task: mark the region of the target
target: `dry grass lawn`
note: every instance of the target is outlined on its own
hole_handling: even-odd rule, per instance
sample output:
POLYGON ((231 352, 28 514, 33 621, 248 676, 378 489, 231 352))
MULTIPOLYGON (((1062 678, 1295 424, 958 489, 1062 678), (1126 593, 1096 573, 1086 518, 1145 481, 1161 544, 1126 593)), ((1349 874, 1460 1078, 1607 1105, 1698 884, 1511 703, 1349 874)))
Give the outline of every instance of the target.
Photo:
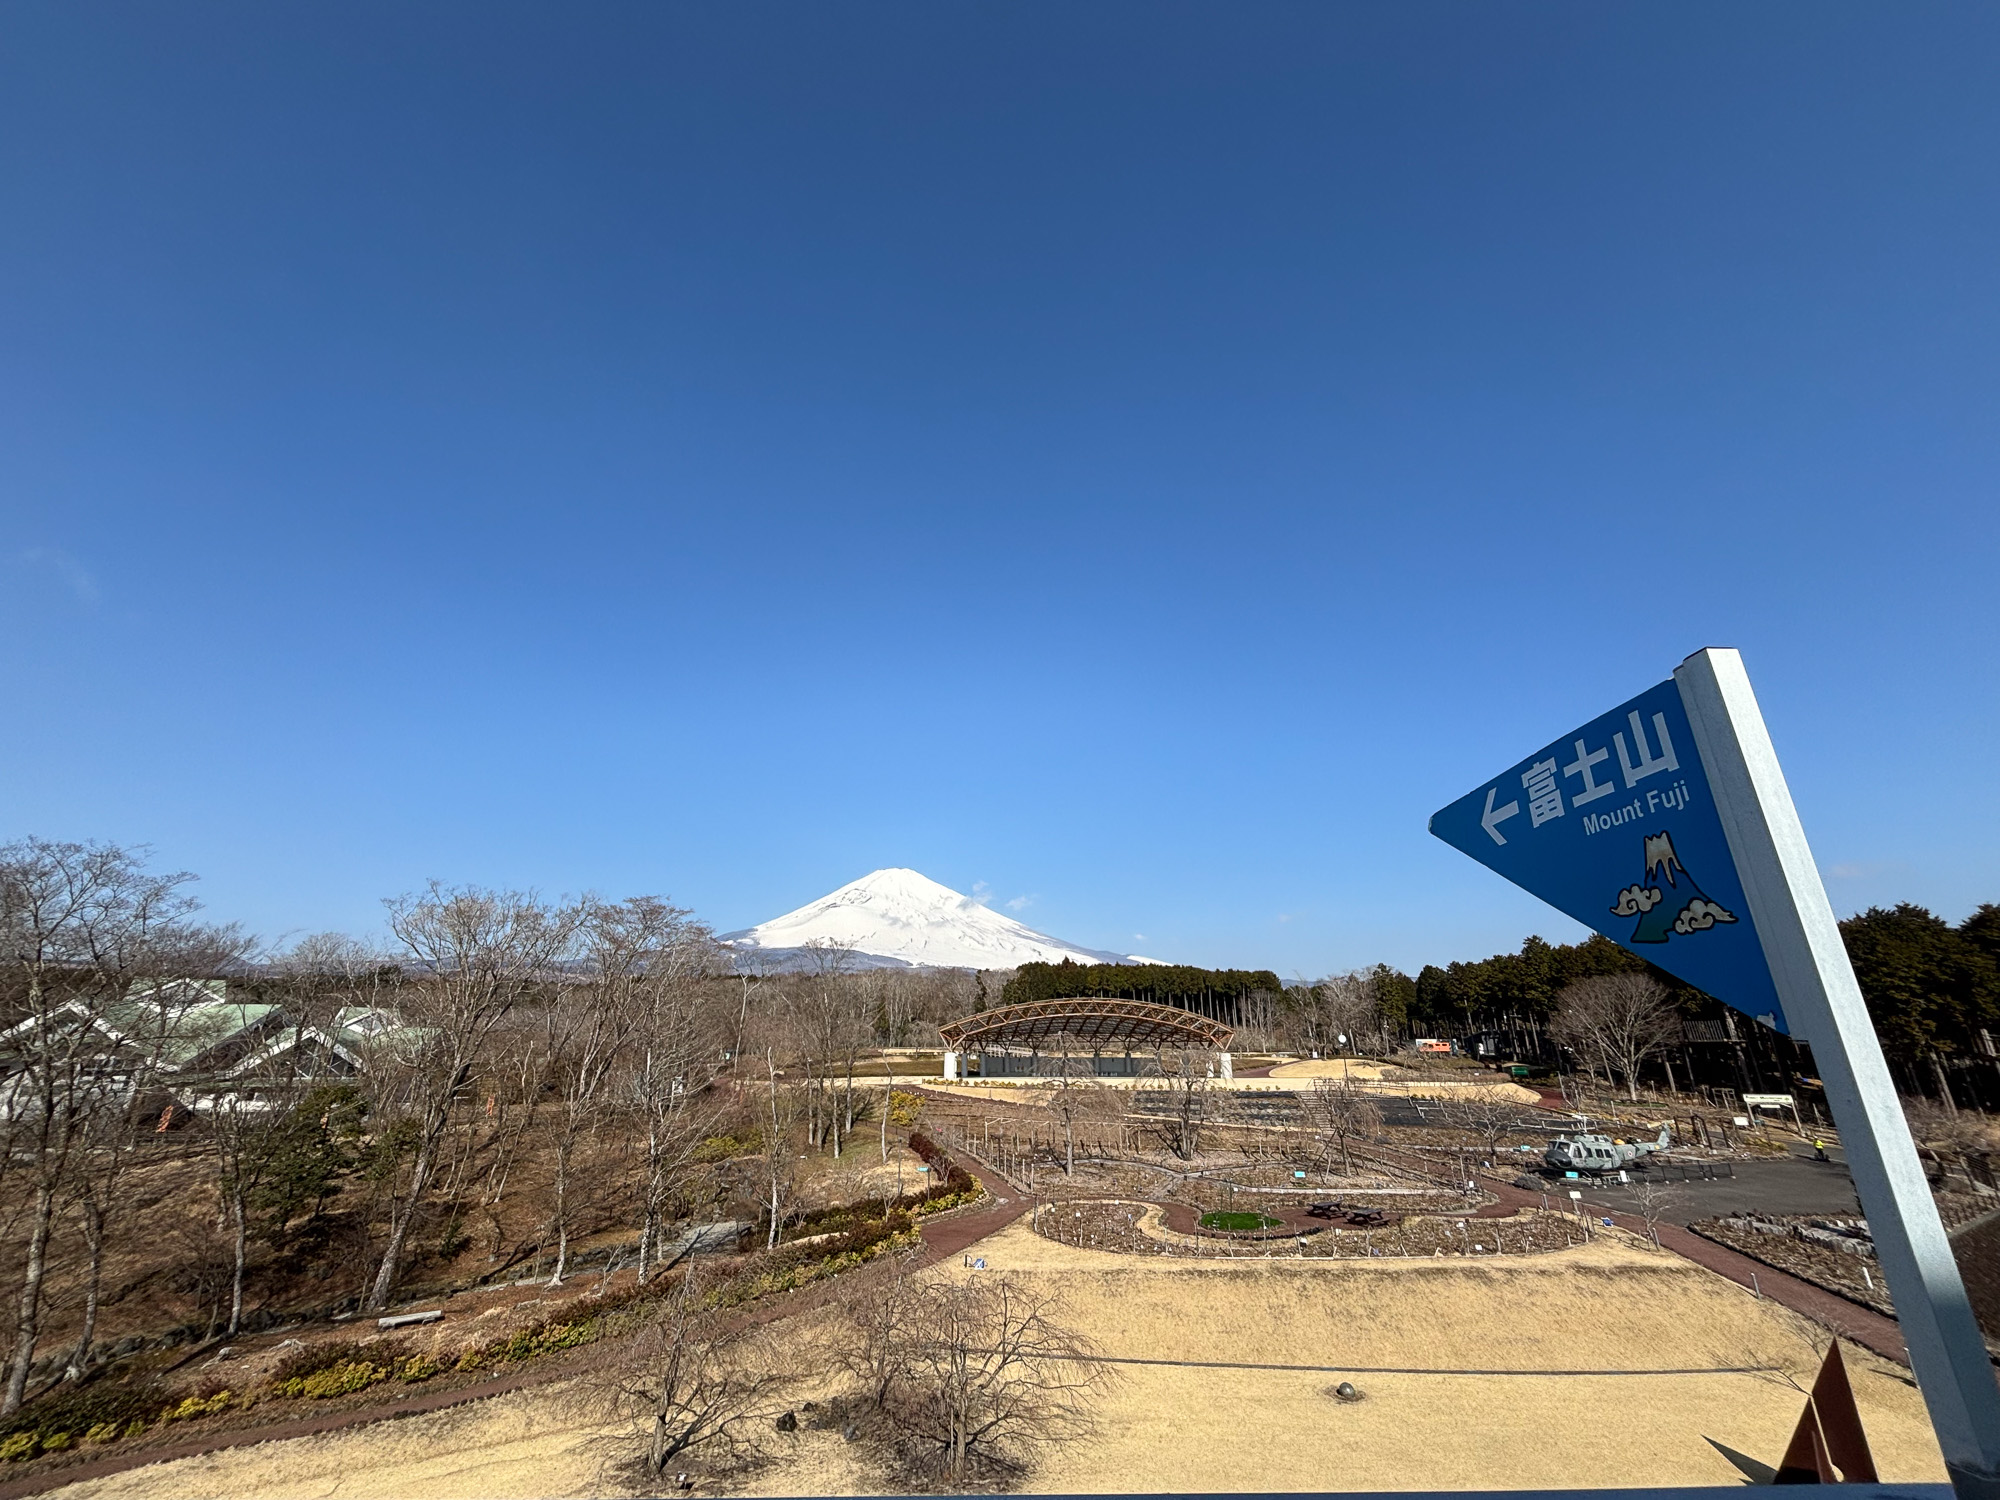
MULTIPOLYGON (((1013 1274, 1058 1287, 1075 1322, 1120 1359, 1205 1361, 1207 1365, 1124 1365, 1095 1440, 1048 1455, 1025 1488, 1042 1492, 1727 1485, 1743 1479, 1707 1439, 1775 1464, 1804 1401, 1782 1376, 1770 1373, 1449 1375, 1444 1370, 1713 1370, 1720 1366, 1778 1365, 1807 1384, 1826 1343, 1817 1327, 1670 1254, 1609 1237, 1576 1250, 1516 1262, 1158 1261, 1051 1244, 1017 1222, 977 1249, 991 1268, 963 1272, 956 1263, 934 1274, 1013 1274), (1215 1364, 1405 1368, 1433 1373, 1342 1373, 1304 1368, 1216 1368, 1215 1364), (1353 1379, 1366 1398, 1352 1405, 1326 1393, 1341 1378, 1353 1379)), ((185 1460, 63 1490, 73 1500, 176 1500, 176 1497, 563 1496, 614 1493, 624 1450, 615 1436, 544 1390, 362 1430, 185 1460)), ((1941 1480, 1945 1475, 1920 1402, 1905 1373, 1850 1346, 1853 1383, 1884 1480, 1941 1480)), ((833 1433, 800 1432, 776 1442, 775 1461, 744 1487, 753 1494, 869 1493, 886 1482, 833 1433)))

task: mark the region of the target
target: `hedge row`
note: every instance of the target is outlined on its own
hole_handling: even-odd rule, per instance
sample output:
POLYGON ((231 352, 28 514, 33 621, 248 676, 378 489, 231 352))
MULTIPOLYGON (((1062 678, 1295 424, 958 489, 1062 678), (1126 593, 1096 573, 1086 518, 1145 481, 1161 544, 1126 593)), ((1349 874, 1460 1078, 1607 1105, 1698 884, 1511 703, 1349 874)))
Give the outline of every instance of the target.
POLYGON ((984 1195, 983 1185, 924 1133, 913 1131, 909 1138, 910 1147, 931 1167, 936 1182, 918 1200, 913 1212, 919 1216, 938 1213, 976 1201, 984 1195))

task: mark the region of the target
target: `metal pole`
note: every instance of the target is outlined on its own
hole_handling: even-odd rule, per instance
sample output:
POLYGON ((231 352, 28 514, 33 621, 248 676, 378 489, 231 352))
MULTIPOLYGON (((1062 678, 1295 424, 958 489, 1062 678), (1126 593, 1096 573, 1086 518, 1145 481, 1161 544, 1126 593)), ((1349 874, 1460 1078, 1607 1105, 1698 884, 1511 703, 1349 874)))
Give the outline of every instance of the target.
POLYGON ((1780 1001, 1790 1022, 1810 1045, 1895 1305, 1904 1340, 1954 1487, 1962 1500, 2000 1500, 2000 1392, 1841 936, 1739 653, 1711 648, 1689 657, 1674 673, 1780 1001))

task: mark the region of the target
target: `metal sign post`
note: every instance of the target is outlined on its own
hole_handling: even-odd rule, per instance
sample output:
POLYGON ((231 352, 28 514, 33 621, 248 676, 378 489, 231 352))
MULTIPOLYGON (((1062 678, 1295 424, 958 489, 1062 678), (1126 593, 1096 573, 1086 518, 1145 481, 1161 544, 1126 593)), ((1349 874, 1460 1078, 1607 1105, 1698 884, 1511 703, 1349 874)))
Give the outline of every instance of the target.
POLYGON ((2000 1390, 1899 1103, 1897 1094, 1740 655, 1734 650, 1708 649, 1689 657, 1675 674, 1748 906, 1785 1013, 1810 1045, 1894 1302, 1906 1346, 1955 1488, 1965 1500, 2000 1500, 2000 1390))
POLYGON ((1643 958, 1782 1033, 1796 1028, 1811 1048, 1895 1302, 1906 1345, 1954 1485, 1962 1500, 2000 1500, 2000 1392, 1841 938, 1738 652, 1708 649, 1688 658, 1669 680, 1570 733, 1433 815, 1433 834, 1643 958))

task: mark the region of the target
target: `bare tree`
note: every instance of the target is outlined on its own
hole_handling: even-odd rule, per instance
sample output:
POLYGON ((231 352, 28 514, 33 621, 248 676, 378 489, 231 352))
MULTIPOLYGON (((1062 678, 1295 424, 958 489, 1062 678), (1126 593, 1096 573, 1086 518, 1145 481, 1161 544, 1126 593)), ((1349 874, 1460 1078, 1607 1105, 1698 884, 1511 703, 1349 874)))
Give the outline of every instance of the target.
POLYGON ((1331 1056, 1339 1051, 1360 1052, 1365 1041, 1379 1041, 1381 1018, 1373 975, 1365 971, 1355 971, 1312 981, 1300 980, 1286 990, 1290 1022, 1296 1044, 1315 1055, 1331 1056))
POLYGON ((734 1044, 727 1017, 711 1003, 710 978, 721 966, 711 931, 685 911, 652 898, 636 898, 598 912, 595 921, 599 968, 624 988, 634 1028, 627 1050, 631 1066, 625 1080, 645 1137, 645 1168, 640 1190, 639 1281, 646 1281, 660 1252, 666 1229, 696 1169, 698 1147, 714 1126, 719 1112, 712 1088, 734 1044))
POLYGON ((982 1469, 1021 1472, 1040 1448, 1080 1438, 1090 1430, 1093 1400, 1110 1384, 1111 1371, 1088 1340, 1062 1323, 1056 1296, 1008 1280, 975 1275, 971 1280, 937 1279, 917 1286, 893 1339, 884 1409, 893 1424, 953 1483, 964 1483, 982 1469))
POLYGON ((1597 976, 1572 983, 1561 992, 1549 1029, 1552 1035, 1592 1067, 1602 1067, 1608 1078, 1625 1083, 1629 1099, 1636 1102, 1639 1073, 1648 1060, 1662 1053, 1679 1031, 1679 1017, 1664 986, 1647 974, 1632 972, 1597 976))
POLYGON ((1446 1124, 1474 1135, 1478 1138, 1486 1158, 1490 1159, 1497 1153, 1500 1137, 1520 1125, 1521 1106, 1503 1097, 1503 1088, 1489 1085, 1471 1086, 1448 1095, 1439 1101, 1433 1113, 1446 1124))
POLYGON ((552 1094, 546 1136, 551 1143, 551 1223, 558 1243, 549 1285, 560 1285, 566 1275, 572 1223, 576 1213, 578 1152, 609 1106, 608 1081, 634 1028, 628 975, 603 970, 600 950, 597 969, 585 983, 558 985, 545 1010, 543 1037, 552 1094))
POLYGON ((853 1067, 859 1050, 867 1041, 866 988, 849 979, 856 960, 853 947, 827 939, 816 939, 804 945, 810 968, 800 980, 788 987, 786 999, 793 1026, 794 1053, 803 1069, 809 1143, 838 1155, 843 1135, 853 1124, 853 1067), (834 1085, 836 1073, 845 1064, 845 1088, 837 1093, 834 1085))
POLYGON ((1298 1096, 1308 1131, 1323 1171, 1338 1157, 1343 1176, 1353 1174, 1351 1147, 1355 1140, 1371 1138, 1381 1127, 1380 1108, 1348 1079, 1315 1078, 1312 1089, 1298 1096))
POLYGON ((764 1147, 763 1195, 768 1213, 767 1248, 774 1248, 779 1243, 786 1206, 796 1186, 796 1169, 792 1153, 791 1133, 799 1115, 799 1092, 780 1083, 774 1052, 766 1050, 767 1091, 762 1129, 765 1136, 764 1147))
POLYGON ((1657 1229, 1659 1222, 1681 1204, 1685 1195, 1679 1185, 1645 1175, 1643 1171, 1633 1177, 1625 1191, 1645 1222, 1649 1237, 1658 1242, 1657 1229))
POLYGON ((1226 1108, 1226 1096, 1212 1087, 1215 1068, 1215 1053, 1205 1048, 1163 1047, 1157 1051, 1158 1087, 1167 1100, 1168 1110, 1162 1129, 1170 1151, 1181 1160, 1192 1160, 1200 1154, 1205 1127, 1226 1108))
MULTIPOLYGON (((147 873, 140 853, 105 844, 60 843, 30 838, 0 848, 0 950, 13 1020, 0 1039, 4 1097, 0 1099, 1 1153, 25 1179, 29 1200, 14 1334, 0 1416, 20 1408, 42 1330, 50 1245, 59 1211, 93 1137, 115 1155, 124 1142, 106 1121, 128 1113, 147 1088, 160 1056, 160 1030, 127 1003, 135 979, 176 969, 191 932, 186 920, 197 904, 181 890, 192 875, 147 873)), ((94 1277, 101 1256, 103 1195, 85 1210, 94 1277)))
POLYGON ((648 896, 613 904, 591 903, 582 929, 588 974, 582 983, 562 987, 546 1013, 543 1038, 554 1098, 551 1124, 553 1213, 558 1249, 552 1285, 565 1275, 579 1150, 612 1109, 614 1078, 630 1086, 624 1097, 636 1106, 646 1134, 646 1174, 641 1189, 640 1280, 646 1279, 648 1259, 658 1246, 662 1214, 692 1162, 698 1128, 714 1113, 704 1096, 721 1063, 721 1047, 700 1003, 700 983, 714 966, 712 937, 689 913, 648 896))
POLYGON ((908 1254, 895 1257, 863 1291, 842 1300, 844 1323, 828 1351, 833 1364, 857 1378, 869 1403, 878 1410, 885 1408, 908 1343, 920 1286, 913 1278, 922 1255, 908 1254))
POLYGON ((107 1007, 106 1039, 117 1038, 110 1050, 113 1071, 123 1084, 120 1096, 87 1113, 70 1164, 69 1190, 84 1245, 86 1266, 81 1325, 64 1372, 67 1379, 80 1381, 88 1372, 100 1306, 102 1274, 112 1219, 123 1205, 121 1181, 141 1134, 172 1121, 182 1102, 157 1087, 167 1072, 202 1046, 207 1033, 230 1008, 220 1003, 225 986, 196 981, 187 976, 211 973, 240 959, 250 946, 235 928, 186 925, 157 934, 146 967, 154 974, 182 977, 132 982, 124 999, 107 1007))
POLYGON ((388 901, 390 930, 405 950, 415 971, 397 999, 404 1025, 383 1033, 371 1065, 377 1133, 399 1126, 406 1132, 412 1159, 390 1196, 386 1244, 363 1309, 378 1312, 393 1292, 411 1228, 431 1188, 453 1112, 472 1079, 488 1036, 536 983, 548 983, 572 945, 583 913, 576 905, 550 904, 520 893, 446 888, 434 882, 425 894, 388 901))
POLYGON ((212 1099, 206 1115, 207 1133, 223 1208, 231 1230, 232 1256, 229 1315, 225 1333, 232 1337, 240 1331, 248 1255, 250 1205, 271 1162, 270 1144, 274 1143, 276 1119, 267 1109, 256 1106, 231 1089, 212 1099))
POLYGON ((1048 1101, 1047 1113, 1062 1131, 1064 1152, 1063 1163, 1065 1176, 1074 1176, 1077 1133, 1080 1127, 1103 1121, 1122 1111, 1122 1100, 1087 1070, 1091 1066, 1089 1050, 1065 1033, 1058 1041, 1064 1062, 1048 1101))
POLYGON ((1308 981, 1301 976, 1285 990, 1287 1028, 1291 1045, 1313 1057, 1332 1051, 1337 1028, 1330 1011, 1329 998, 1324 981, 1308 981))
MULTIPOLYGON (((295 1108, 314 1085, 327 1081, 315 1071, 319 1051, 338 1029, 335 1010, 350 981, 380 969, 379 959, 363 947, 336 934, 320 934, 271 959, 267 970, 280 996, 279 1022, 249 1054, 227 1051, 186 1077, 205 1124, 205 1136, 232 1242, 228 1336, 240 1332, 247 1267, 251 1209, 296 1133, 295 1108)), ((206 1036, 189 1042, 222 1042, 241 1033, 244 1013, 230 1005, 217 1006, 206 1036)))
POLYGON ((632 1363, 616 1385, 621 1402, 645 1433, 647 1464, 656 1474, 683 1457, 704 1457, 715 1463, 743 1455, 749 1424, 759 1417, 784 1379, 764 1325, 729 1320, 710 1307, 705 1283, 688 1275, 673 1292, 655 1304, 656 1311, 635 1340, 632 1363))

